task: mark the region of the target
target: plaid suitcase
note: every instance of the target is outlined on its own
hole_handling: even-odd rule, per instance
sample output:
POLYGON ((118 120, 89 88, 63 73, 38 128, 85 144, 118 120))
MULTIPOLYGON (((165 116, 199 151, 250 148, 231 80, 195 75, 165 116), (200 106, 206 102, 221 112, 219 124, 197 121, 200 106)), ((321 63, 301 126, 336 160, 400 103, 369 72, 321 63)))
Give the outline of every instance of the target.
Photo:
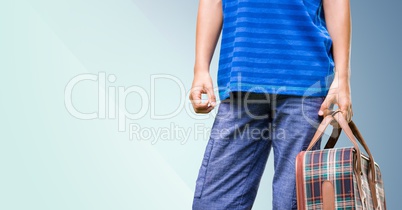
POLYGON ((385 210, 386 206, 383 182, 379 166, 375 163, 372 155, 368 147, 353 121, 348 124, 341 114, 339 110, 324 118, 306 151, 300 152, 296 158, 296 181, 298 210, 322 209, 326 210, 355 209, 381 209, 385 210), (311 150, 322 135, 328 125, 335 120, 338 126, 334 130, 324 150, 311 150), (353 147, 339 148, 332 148, 334 147, 341 132, 342 128, 353 144, 353 147), (356 138, 367 152, 368 156, 361 153, 356 138))

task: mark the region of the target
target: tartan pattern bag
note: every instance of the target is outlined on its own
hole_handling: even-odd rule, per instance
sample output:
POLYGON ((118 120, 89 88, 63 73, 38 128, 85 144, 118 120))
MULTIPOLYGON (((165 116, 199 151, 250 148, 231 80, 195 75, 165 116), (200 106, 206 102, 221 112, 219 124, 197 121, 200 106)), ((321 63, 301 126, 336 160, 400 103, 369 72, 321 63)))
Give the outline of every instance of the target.
POLYGON ((336 210, 345 209, 386 209, 384 188, 380 170, 378 164, 374 160, 368 147, 357 128, 353 122, 347 123, 343 117, 339 110, 324 118, 306 151, 300 152, 296 158, 296 181, 298 210, 313 209, 336 210), (335 126, 330 138, 323 150, 311 150, 323 133, 328 125, 335 120, 339 124, 335 130, 335 126), (334 148, 342 129, 343 129, 353 144, 353 147, 339 148, 334 148), (368 157, 361 153, 355 137, 363 147, 367 153, 368 157))
POLYGON ((321 186, 324 181, 331 180, 335 193, 334 192, 336 203, 336 209, 348 209, 354 206, 353 166, 353 148, 343 148, 339 149, 330 149, 313 151, 303 152, 297 157, 305 159, 298 159, 297 164, 297 170, 299 173, 302 169, 303 175, 297 178, 303 178, 300 191, 303 191, 305 195, 301 205, 309 207, 305 209, 322 209, 322 197, 321 186))

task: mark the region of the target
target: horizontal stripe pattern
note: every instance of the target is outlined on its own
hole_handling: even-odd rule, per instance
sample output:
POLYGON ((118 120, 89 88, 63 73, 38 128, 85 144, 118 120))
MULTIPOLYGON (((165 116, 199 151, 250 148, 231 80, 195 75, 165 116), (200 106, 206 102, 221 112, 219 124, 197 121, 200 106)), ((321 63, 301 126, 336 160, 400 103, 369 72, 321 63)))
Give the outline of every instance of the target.
POLYGON ((334 64, 331 50, 332 41, 326 28, 322 8, 322 0, 222 0, 223 22, 221 45, 218 70, 218 79, 219 95, 221 100, 228 98, 231 91, 245 91, 277 93, 280 88, 282 94, 325 96, 332 80, 334 64))

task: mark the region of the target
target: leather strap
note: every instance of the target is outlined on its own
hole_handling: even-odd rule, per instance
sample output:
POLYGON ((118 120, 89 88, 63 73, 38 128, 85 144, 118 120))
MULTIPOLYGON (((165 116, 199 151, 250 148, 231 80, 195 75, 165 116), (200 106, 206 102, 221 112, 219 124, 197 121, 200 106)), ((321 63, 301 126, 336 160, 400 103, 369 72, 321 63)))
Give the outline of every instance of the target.
MULTIPOLYGON (((375 166, 375 162, 370 150, 364 139, 362 135, 353 121, 350 121, 348 125, 359 142, 363 147, 367 153, 369 157, 369 173, 371 176, 369 180, 370 184, 370 188, 372 196, 376 196, 375 191, 376 193, 375 188, 377 182, 375 166)), ((342 130, 341 126, 336 128, 334 127, 332 134, 325 147, 325 149, 327 149, 334 148, 340 136, 342 130)))
POLYGON ((362 185, 361 179, 362 169, 360 157, 361 153, 355 137, 356 136, 359 142, 363 147, 369 156, 369 165, 371 174, 371 178, 369 181, 371 193, 373 201, 374 207, 377 208, 378 204, 376 193, 376 183, 375 164, 374 159, 368 147, 357 127, 352 120, 349 124, 344 118, 340 110, 339 109, 335 111, 330 115, 327 115, 319 126, 311 142, 307 149, 307 151, 311 150, 312 148, 323 134, 325 130, 328 126, 334 119, 338 123, 340 127, 334 129, 332 133, 329 141, 326 146, 330 147, 334 147, 340 135, 342 128, 354 146, 357 156, 357 180, 360 190, 362 185))
POLYGON ((364 139, 354 122, 350 122, 349 125, 354 134, 359 141, 361 145, 362 145, 369 156, 369 174, 371 174, 371 179, 369 178, 370 189, 373 200, 373 204, 376 210, 378 206, 379 205, 376 191, 376 184, 377 182, 376 177, 375 162, 370 150, 364 139))
MULTIPOLYGON (((353 121, 352 121, 348 124, 341 113, 339 112, 338 112, 334 114, 334 117, 348 136, 350 139, 350 134, 352 131, 353 137, 353 138, 356 136, 358 140, 365 150, 369 156, 369 165, 371 177, 371 180, 369 177, 369 180, 370 190, 373 202, 374 209, 377 209, 378 205, 377 195, 376 190, 376 181, 375 164, 374 159, 365 141, 353 121)), ((360 157, 361 153, 357 151, 358 157, 357 156, 358 160, 357 159, 358 164, 361 163, 360 157)), ((362 173, 358 173, 359 175, 362 173)), ((360 175, 358 178, 360 179, 360 175)))
POLYGON ((317 129, 317 130, 312 139, 307 149, 305 150, 307 151, 311 150, 313 147, 318 141, 320 137, 324 134, 325 130, 328 126, 333 120, 333 119, 332 115, 327 115, 322 121, 317 129))
POLYGON ((322 194, 323 198, 322 203, 322 209, 325 210, 335 210, 335 192, 334 187, 331 181, 327 180, 325 180, 322 185, 322 194))
POLYGON ((343 128, 338 127, 334 127, 331 135, 324 148, 325 149, 327 149, 334 148, 340 136, 342 129, 343 128))

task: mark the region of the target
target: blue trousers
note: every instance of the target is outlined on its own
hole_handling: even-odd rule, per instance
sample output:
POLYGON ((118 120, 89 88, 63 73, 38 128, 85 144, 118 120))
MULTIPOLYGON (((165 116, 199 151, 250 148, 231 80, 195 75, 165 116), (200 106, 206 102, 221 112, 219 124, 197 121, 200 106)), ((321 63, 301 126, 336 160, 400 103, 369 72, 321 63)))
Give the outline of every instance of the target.
MULTIPOLYGON (((307 148, 322 118, 318 113, 320 107, 325 97, 321 96, 310 97, 290 95, 272 94, 262 94, 242 92, 234 92, 229 99, 221 101, 211 132, 196 182, 193 204, 193 210, 247 210, 252 208, 271 148, 273 148, 274 158, 274 175, 272 184, 273 196, 273 210, 284 210, 297 209, 295 177, 295 158, 298 153, 307 148)), ((321 140, 314 147, 319 150, 321 140)))

